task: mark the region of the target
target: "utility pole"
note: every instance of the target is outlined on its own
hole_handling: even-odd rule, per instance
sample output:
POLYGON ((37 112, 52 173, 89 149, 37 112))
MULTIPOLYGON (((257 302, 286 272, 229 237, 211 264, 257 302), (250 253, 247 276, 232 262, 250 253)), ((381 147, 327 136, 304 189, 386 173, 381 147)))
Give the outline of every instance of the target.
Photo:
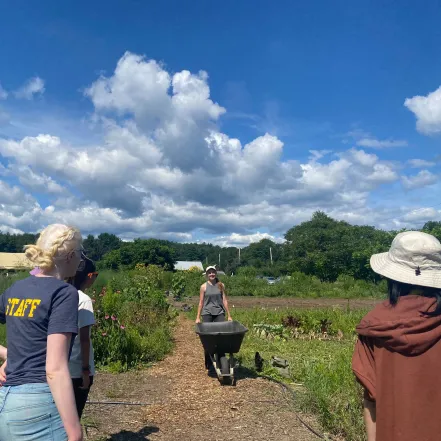
POLYGON ((271 265, 273 265, 272 249, 270 246, 270 257, 271 265))
POLYGON ((239 247, 238 250, 238 256, 239 264, 240 266, 241 252, 240 248, 239 247))
POLYGON ((219 252, 219 271, 221 268, 221 255, 219 252))

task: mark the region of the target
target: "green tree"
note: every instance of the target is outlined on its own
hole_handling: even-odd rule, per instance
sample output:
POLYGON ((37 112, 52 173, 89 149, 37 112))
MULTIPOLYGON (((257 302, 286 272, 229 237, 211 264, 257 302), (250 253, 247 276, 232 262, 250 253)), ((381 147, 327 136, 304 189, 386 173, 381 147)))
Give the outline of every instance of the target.
POLYGON ((119 249, 111 251, 104 255, 101 267, 114 269, 119 268, 123 268, 130 269, 134 268, 136 264, 153 265, 157 265, 167 270, 172 270, 174 267, 174 254, 172 249, 165 245, 161 241, 154 239, 136 239, 132 242, 123 243, 119 249))
POLYGON ((348 275, 358 278, 376 280, 375 274, 370 270, 369 263, 370 257, 373 253, 387 251, 395 233, 382 231, 369 226, 352 226, 346 222, 334 220, 322 212, 315 212, 311 220, 290 229, 285 236, 287 242, 285 246, 285 254, 288 258, 291 271, 298 271, 315 276, 324 281, 336 281, 339 275, 348 275))
POLYGON ((432 235, 436 237, 437 239, 441 241, 441 222, 431 221, 429 221, 423 226, 422 231, 432 235))
POLYGON ((123 243, 121 239, 116 236, 117 235, 106 233, 102 233, 96 238, 92 235, 88 235, 83 244, 86 254, 93 260, 98 261, 102 259, 105 254, 111 251, 119 249, 123 243))
POLYGON ((241 254, 243 265, 253 266, 257 268, 271 265, 271 255, 272 253, 273 264, 278 261, 279 261, 282 255, 282 246, 268 239, 263 239, 258 242, 252 243, 248 246, 244 248, 241 254))

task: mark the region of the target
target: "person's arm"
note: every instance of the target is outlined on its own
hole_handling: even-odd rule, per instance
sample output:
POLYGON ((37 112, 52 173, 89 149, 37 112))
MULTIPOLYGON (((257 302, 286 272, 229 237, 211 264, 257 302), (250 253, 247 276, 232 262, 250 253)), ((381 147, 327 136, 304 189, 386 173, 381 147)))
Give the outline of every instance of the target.
POLYGON ((197 314, 196 323, 200 323, 201 314, 205 292, 205 284, 202 284, 200 290, 200 297, 199 301, 197 314))
POLYGON ((6 373, 7 361, 3 361, 5 362, 0 366, 0 386, 1 388, 3 384, 6 380, 6 373))
POLYGON ((78 316, 78 320, 80 347, 80 351, 82 371, 82 389, 88 389, 90 385, 90 365, 93 364, 93 360, 90 360, 90 350, 92 345, 90 335, 90 329, 95 323, 95 319, 93 309, 93 304, 90 298, 84 299, 79 303, 78 316))
MULTIPOLYGON (((4 361, 4 362, 0 367, 0 388, 2 385, 6 380, 6 372, 5 374, 7 363, 7 348, 1 345, 0 346, 0 359, 4 361)), ((0 296, 0 324, 5 324, 6 320, 5 307, 5 294, 4 294, 0 296)))
POLYGON ((76 408, 75 399, 68 364, 68 356, 72 334, 70 333, 56 333, 48 335, 47 343, 46 372, 47 381, 68 437, 68 441, 82 441, 82 430, 78 415, 76 408))
POLYGON ((223 298, 223 301, 224 307, 227 313, 227 317, 229 321, 232 321, 232 318, 229 309, 227 297, 225 291, 225 287, 222 283, 221 285, 223 298))
POLYGON ((88 389, 90 385, 90 349, 91 345, 90 334, 90 326, 85 326, 80 329, 79 333, 80 341, 81 352, 82 368, 82 389, 88 389))
POLYGON ((364 401, 364 419, 366 427, 367 441, 376 441, 376 402, 365 398, 364 401))
POLYGON ((1 345, 0 346, 0 359, 4 361, 7 359, 7 348, 1 345))
POLYGON ((355 345, 352 361, 352 369, 355 375, 357 382, 362 386, 364 391, 363 402, 363 413, 368 441, 375 441, 376 437, 376 376, 375 353, 375 341, 371 338, 363 336, 359 336, 355 345))
POLYGON ((51 313, 49 317, 47 344, 46 367, 46 374, 48 383, 68 437, 68 441, 82 441, 82 431, 77 411, 71 378, 68 363, 69 354, 71 347, 71 338, 78 333, 78 315, 79 295, 77 290, 73 286, 67 285, 65 287, 54 294, 51 304, 51 313))

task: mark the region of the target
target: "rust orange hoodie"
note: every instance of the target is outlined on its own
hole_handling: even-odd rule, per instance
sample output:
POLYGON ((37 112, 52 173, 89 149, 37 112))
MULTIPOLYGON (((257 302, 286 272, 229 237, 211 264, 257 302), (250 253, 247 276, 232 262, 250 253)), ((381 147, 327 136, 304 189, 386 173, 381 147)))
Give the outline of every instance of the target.
POLYGON ((376 402, 377 415, 376 426, 376 441, 441 441, 441 316, 429 317, 423 313, 433 311, 436 305, 436 299, 413 295, 409 295, 400 298, 394 307, 387 301, 378 305, 362 319, 356 330, 359 335, 355 348, 352 361, 352 369, 357 379, 365 388, 366 397, 376 402))

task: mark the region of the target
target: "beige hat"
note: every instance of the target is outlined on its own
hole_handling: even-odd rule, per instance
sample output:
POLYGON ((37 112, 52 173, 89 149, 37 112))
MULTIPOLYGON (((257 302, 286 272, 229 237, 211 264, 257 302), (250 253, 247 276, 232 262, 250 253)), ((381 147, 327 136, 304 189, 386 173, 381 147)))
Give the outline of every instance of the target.
POLYGON ((205 270, 205 274, 210 270, 215 270, 217 273, 217 270, 215 266, 214 265, 212 266, 208 266, 205 270))
POLYGON ((395 237, 388 252, 373 255, 370 260, 370 265, 375 272, 389 279, 408 284, 436 288, 441 288, 441 243, 433 236, 426 233, 415 231, 408 231, 399 234, 395 237))

